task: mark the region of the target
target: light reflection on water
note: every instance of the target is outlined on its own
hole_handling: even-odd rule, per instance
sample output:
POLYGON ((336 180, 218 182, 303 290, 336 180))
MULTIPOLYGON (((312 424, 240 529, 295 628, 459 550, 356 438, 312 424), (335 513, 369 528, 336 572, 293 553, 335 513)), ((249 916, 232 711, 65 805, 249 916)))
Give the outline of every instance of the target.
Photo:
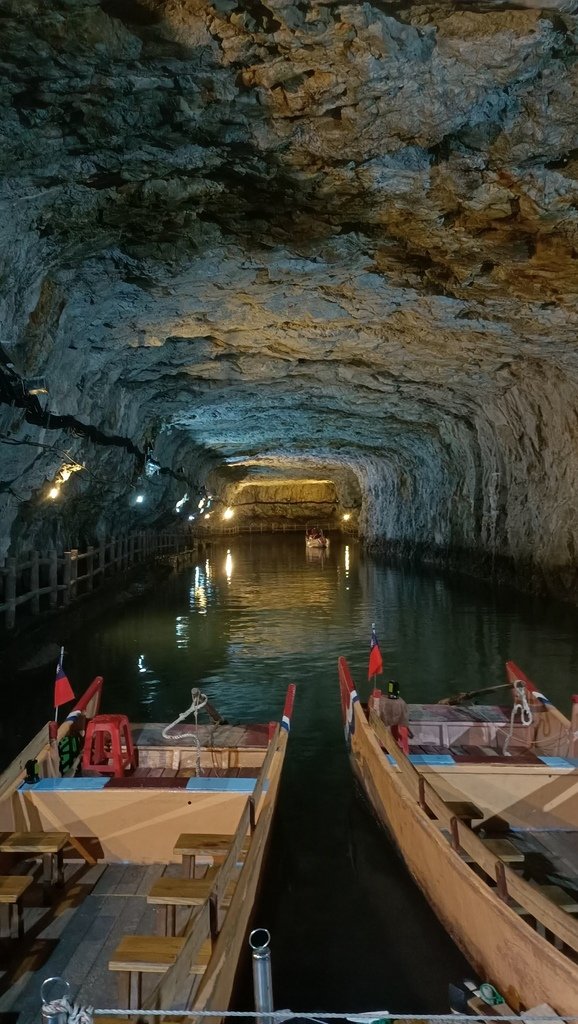
POLYGON ((371 622, 375 621, 387 677, 397 678, 406 700, 434 700, 447 694, 503 682, 505 659, 515 659, 547 695, 567 711, 578 654, 577 611, 506 592, 497 594, 479 584, 388 567, 360 554, 357 544, 333 539, 328 553, 306 550, 302 537, 229 538, 134 604, 112 612, 67 646, 67 670, 78 694, 96 673, 105 675, 105 711, 125 711, 134 720, 171 721, 190 704, 190 688, 198 685, 230 722, 279 718, 288 682, 297 681, 298 691, 278 815, 258 923, 272 929, 276 1005, 295 1008, 368 1009, 385 1006, 399 1011, 440 1012, 447 1008, 447 983, 468 971, 356 795, 345 752, 340 715, 336 667, 337 655, 346 654, 362 698, 367 694, 367 662, 371 622))

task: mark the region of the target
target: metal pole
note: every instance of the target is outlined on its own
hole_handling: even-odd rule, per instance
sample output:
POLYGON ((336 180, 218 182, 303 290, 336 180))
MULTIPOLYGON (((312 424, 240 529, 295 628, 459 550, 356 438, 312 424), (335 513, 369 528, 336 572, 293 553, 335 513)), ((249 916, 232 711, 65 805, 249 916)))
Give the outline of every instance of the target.
POLYGON ((273 1013, 273 1001, 270 942, 271 936, 267 929, 259 928, 251 932, 249 938, 249 944, 252 950, 254 995, 257 1024, 267 1024, 267 1019, 260 1016, 261 1013, 273 1013))
POLYGON ((41 1013, 42 1024, 67 1024, 70 1007, 68 1000, 70 989, 69 982, 59 977, 49 977, 43 982, 40 992, 42 1002, 41 1013))

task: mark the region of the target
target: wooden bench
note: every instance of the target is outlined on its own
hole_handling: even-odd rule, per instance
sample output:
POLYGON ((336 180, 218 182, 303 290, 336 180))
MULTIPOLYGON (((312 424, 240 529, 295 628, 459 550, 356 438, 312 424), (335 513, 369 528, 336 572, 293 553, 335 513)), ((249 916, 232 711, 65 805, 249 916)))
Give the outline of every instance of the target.
POLYGON ((529 883, 540 892, 558 908, 570 914, 578 913, 578 899, 574 896, 570 895, 558 885, 552 884, 546 884, 542 885, 534 882, 529 883))
POLYGON ((213 889, 217 873, 217 868, 210 868, 204 878, 175 878, 163 876, 154 883, 147 896, 147 903, 159 906, 163 914, 163 931, 165 936, 176 936, 176 910, 178 906, 185 907, 201 906, 209 897, 213 889))
MULTIPOLYGON (((197 858, 210 856, 213 860, 213 864, 218 864, 224 861, 235 836, 222 834, 180 834, 173 849, 173 854, 182 858, 184 878, 194 879, 197 858)), ((242 852, 246 852, 249 841, 248 838, 244 843, 242 852)))
POLYGON ((64 882, 63 865, 63 851, 70 838, 68 833, 27 832, 25 833, 13 833, 5 837, 0 843, 0 852, 14 854, 19 853, 26 854, 30 857, 41 857, 43 864, 43 886, 45 898, 49 898, 53 885, 61 886, 64 882))
MULTIPOLYGON (((120 942, 114 952, 108 965, 110 970, 120 972, 119 998, 121 1007, 136 1009, 142 1005, 142 977, 143 973, 164 974, 176 961, 185 944, 185 939, 180 937, 170 937, 127 935, 120 942)), ((190 974, 203 975, 209 962, 212 950, 211 940, 207 939, 202 945, 195 962, 191 967, 190 974)))
POLYGON ((22 898, 29 886, 33 884, 33 878, 28 875, 11 875, 7 876, 0 876, 0 908, 3 919, 0 926, 0 936, 11 936, 13 931, 13 920, 15 917, 17 924, 17 937, 21 938, 24 933, 22 909, 22 898))
POLYGON ((497 858, 505 863, 514 864, 523 864, 525 860, 525 856, 509 839, 503 838, 483 838, 482 841, 486 849, 490 852, 497 858))
POLYGON ((476 805, 469 801, 446 801, 446 807, 451 816, 457 818, 471 828, 472 820, 480 820, 484 818, 484 812, 476 805))

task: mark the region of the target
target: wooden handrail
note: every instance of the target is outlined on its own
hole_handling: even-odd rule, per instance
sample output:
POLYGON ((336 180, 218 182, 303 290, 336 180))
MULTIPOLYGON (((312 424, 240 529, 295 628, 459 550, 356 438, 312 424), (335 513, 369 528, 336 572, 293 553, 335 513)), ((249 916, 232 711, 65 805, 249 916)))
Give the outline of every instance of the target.
POLYGON ((102 542, 96 547, 89 545, 84 553, 73 549, 58 555, 53 551, 45 557, 34 551, 26 553, 22 562, 10 556, 0 568, 0 583, 3 593, 0 603, 0 615, 4 612, 6 629, 12 629, 15 625, 17 608, 29 604, 33 615, 40 613, 40 597, 48 596, 50 609, 58 608, 59 603, 67 605, 76 598, 92 591, 95 579, 141 561, 146 557, 157 557, 172 550, 180 551, 196 544, 188 533, 156 533, 139 531, 123 537, 102 542), (84 571, 79 575, 79 564, 84 571), (26 575, 22 581, 23 574, 29 574, 29 583, 26 575))
POLYGON ((427 826, 439 835, 439 825, 448 830, 457 844, 456 856, 459 857, 459 849, 463 850, 482 870, 486 875, 497 883, 505 883, 507 894, 545 927, 556 935, 567 945, 578 953, 578 924, 516 873, 506 864, 500 861, 487 849, 481 839, 462 821, 456 820, 452 826, 453 815, 432 785, 425 778, 420 785, 420 775, 397 744, 390 731, 372 710, 369 714, 369 722, 379 741, 394 760, 405 786, 419 805, 421 795, 437 819, 437 824, 433 823, 421 807, 427 826), (498 880, 496 868, 497 863, 502 866, 498 869, 500 876, 498 880))

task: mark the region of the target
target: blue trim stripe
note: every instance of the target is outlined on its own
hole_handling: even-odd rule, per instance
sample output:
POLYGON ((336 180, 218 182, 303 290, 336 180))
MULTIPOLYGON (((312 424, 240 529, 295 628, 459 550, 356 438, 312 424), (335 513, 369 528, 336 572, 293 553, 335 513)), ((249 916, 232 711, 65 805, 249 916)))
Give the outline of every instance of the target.
POLYGON ((412 764, 419 765, 431 765, 446 766, 453 765, 456 763, 453 757, 447 754, 410 754, 409 759, 412 764))
POLYGON ((201 777, 197 778, 190 778, 187 782, 185 789, 188 791, 199 792, 225 792, 250 793, 254 790, 256 783, 256 778, 230 778, 201 777))
POLYGON ((64 778, 49 778, 41 779, 38 783, 31 785, 24 783, 19 789, 26 791, 46 792, 79 791, 91 791, 101 790, 105 788, 109 781, 108 775, 101 777, 94 777, 84 778, 80 777, 64 778))
POLYGON ((283 716, 281 722, 281 728, 284 728, 288 733, 290 730, 290 720, 288 716, 284 715, 283 716))
POLYGON ((571 768, 575 767, 573 763, 565 758, 553 756, 539 756, 539 760, 549 767, 571 768))

